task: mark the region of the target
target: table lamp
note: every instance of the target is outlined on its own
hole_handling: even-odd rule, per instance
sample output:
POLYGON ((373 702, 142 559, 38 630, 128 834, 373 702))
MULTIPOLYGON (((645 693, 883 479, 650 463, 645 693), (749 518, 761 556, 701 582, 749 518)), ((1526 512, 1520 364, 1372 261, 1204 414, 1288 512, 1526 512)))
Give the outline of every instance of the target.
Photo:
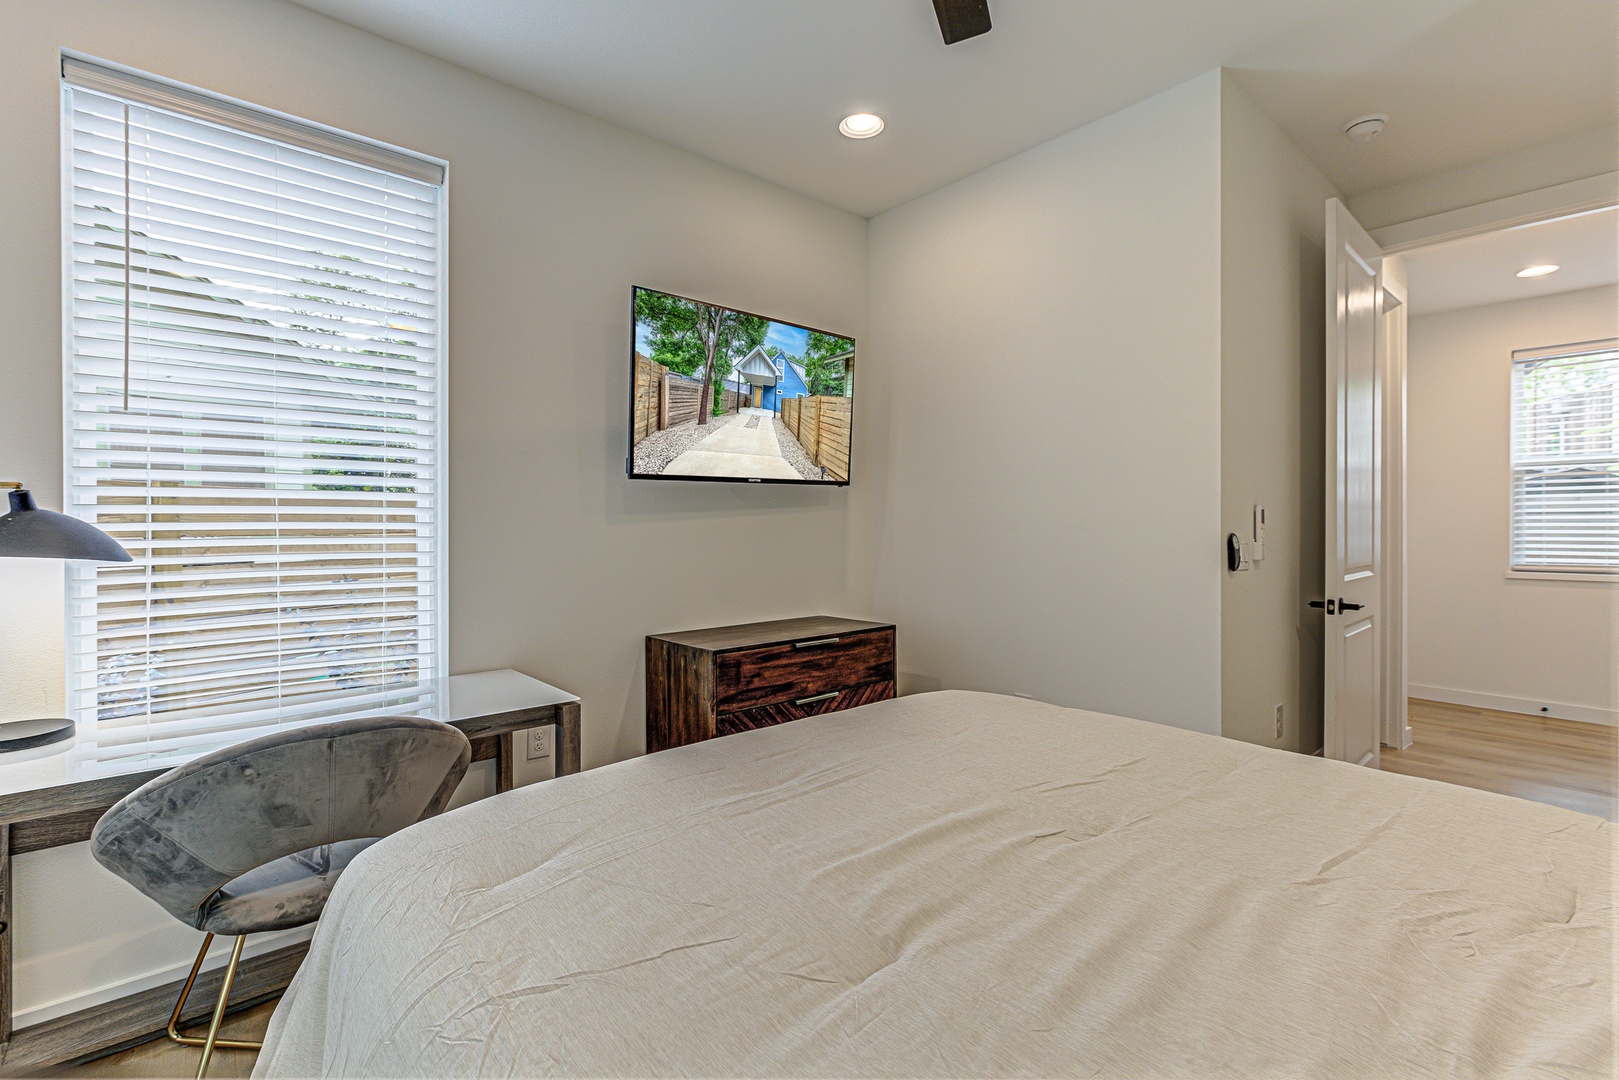
MULTIPOLYGON (((91 524, 67 515, 39 508, 32 494, 17 482, 0 482, 0 488, 9 488, 9 512, 0 517, 0 557, 46 558, 103 562, 129 562, 133 559, 118 542, 91 524)), ((74 732, 74 721, 63 718, 47 718, 0 723, 0 754, 42 747, 69 740, 74 732)))

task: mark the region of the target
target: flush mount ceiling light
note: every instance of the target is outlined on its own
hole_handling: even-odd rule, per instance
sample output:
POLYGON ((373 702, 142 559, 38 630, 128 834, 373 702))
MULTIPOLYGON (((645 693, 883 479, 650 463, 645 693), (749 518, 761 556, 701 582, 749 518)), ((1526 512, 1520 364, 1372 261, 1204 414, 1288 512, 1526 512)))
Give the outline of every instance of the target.
POLYGON ((1521 278, 1536 278, 1546 276, 1559 270, 1560 266, 1556 264, 1539 264, 1527 267, 1517 272, 1516 277, 1521 278))
POLYGON ((848 115, 839 123, 839 130, 844 136, 854 139, 867 139, 875 136, 883 131, 885 124, 881 117, 872 113, 861 112, 848 115))
POLYGON ((1365 142, 1374 138, 1384 130, 1389 118, 1384 114, 1370 114, 1355 119, 1346 124, 1343 130, 1345 135, 1354 142, 1365 142))

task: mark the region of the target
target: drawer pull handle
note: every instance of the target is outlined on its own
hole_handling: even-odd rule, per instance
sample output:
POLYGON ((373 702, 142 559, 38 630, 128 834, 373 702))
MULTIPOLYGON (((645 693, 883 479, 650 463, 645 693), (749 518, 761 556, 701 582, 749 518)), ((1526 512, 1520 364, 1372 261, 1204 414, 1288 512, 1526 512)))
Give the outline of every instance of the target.
POLYGON ((839 643, 840 637, 827 637, 823 638, 801 641, 796 641, 793 643, 794 647, 800 649, 826 645, 839 643))
POLYGON ((841 691, 832 691, 795 700, 794 705, 801 706, 837 698, 841 693, 841 691))

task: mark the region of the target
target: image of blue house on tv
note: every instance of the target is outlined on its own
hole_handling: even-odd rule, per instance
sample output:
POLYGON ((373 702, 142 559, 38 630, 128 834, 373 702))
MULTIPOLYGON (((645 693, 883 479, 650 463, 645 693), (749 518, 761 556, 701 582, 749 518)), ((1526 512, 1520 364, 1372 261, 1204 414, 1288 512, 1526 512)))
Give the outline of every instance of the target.
POLYGON ((785 399, 810 396, 804 368, 780 353, 773 357, 768 354, 763 346, 757 346, 735 365, 732 375, 726 381, 729 388, 742 394, 753 407, 775 412, 780 412, 780 402, 785 399))

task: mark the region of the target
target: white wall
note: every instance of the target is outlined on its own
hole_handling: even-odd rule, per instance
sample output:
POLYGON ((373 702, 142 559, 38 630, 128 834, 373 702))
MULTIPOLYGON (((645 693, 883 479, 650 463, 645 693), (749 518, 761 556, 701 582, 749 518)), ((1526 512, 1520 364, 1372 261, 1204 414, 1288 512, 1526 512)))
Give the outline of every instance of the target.
POLYGON ((1251 536, 1253 505, 1263 504, 1267 512, 1266 558, 1247 571, 1223 573, 1221 631, 1223 735, 1310 754, 1321 746, 1322 617, 1305 606, 1323 584, 1324 207, 1337 190, 1228 74, 1221 94, 1221 341, 1220 452, 1222 532, 1251 536), (1274 707, 1284 706, 1283 734, 1275 735, 1274 707))
POLYGON ((1220 731, 1219 584, 1220 211, 1219 72, 1212 72, 872 219, 870 226, 870 329, 858 412, 885 417, 885 432, 863 432, 868 483, 855 491, 877 615, 898 621, 903 690, 951 687, 1027 693, 1042 700, 1134 716, 1207 732, 1220 731))
MULTIPOLYGON (((852 614, 848 492, 625 481, 630 284, 649 284, 863 337, 866 325, 866 223, 858 218, 275 0, 146 0, 139 4, 58 0, 0 8, 0 142, 7 150, 0 176, 0 364, 8 419, 0 428, 0 479, 26 479, 45 505, 60 507, 62 465, 57 49, 66 46, 450 160, 451 664, 455 672, 513 666, 583 695, 583 762, 590 767, 642 751, 643 637, 648 632, 812 611, 852 614)), ((16 1005, 24 1022, 95 988, 159 979, 192 956, 197 936, 93 864, 82 844, 17 858, 16 1005)), ((62 592, 58 567, 8 559, 0 567, 0 720, 62 710, 62 592)))
POLYGON ((1349 197, 1346 205, 1364 228, 1376 229, 1619 170, 1619 131, 1610 126, 1572 135, 1491 158, 1349 197))
POLYGON ((1612 286, 1415 318, 1409 321, 1408 520, 1408 652, 1411 695, 1532 713, 1547 706, 1549 715, 1619 722, 1619 586, 1598 582, 1508 578, 1510 359, 1514 350, 1619 336, 1619 293, 1612 286))

